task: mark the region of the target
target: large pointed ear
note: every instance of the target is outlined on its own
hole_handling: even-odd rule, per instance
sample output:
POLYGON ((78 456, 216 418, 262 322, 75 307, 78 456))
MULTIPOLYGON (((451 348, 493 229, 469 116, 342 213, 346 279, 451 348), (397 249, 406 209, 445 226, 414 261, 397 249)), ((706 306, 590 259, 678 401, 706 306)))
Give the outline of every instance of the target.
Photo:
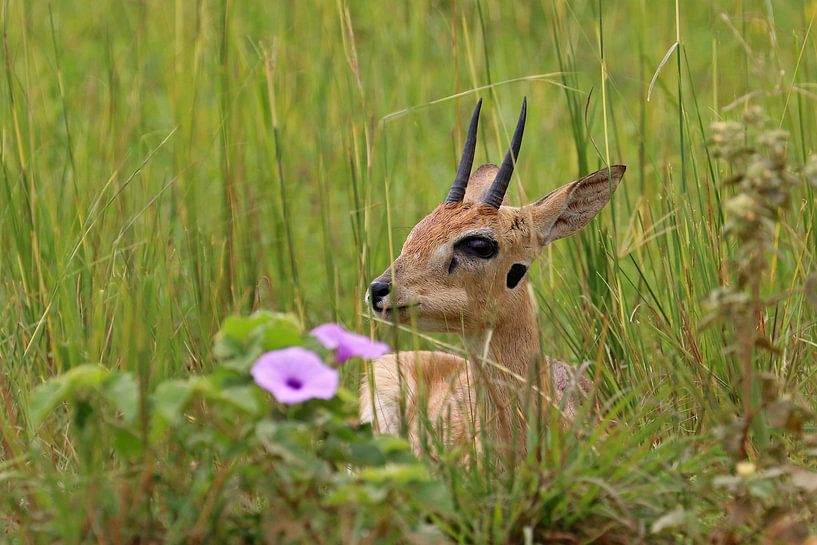
POLYGON ((523 216, 531 217, 540 240, 543 245, 575 233, 587 225, 609 201, 626 170, 625 165, 612 165, 558 188, 536 202, 526 206, 520 211, 523 216))

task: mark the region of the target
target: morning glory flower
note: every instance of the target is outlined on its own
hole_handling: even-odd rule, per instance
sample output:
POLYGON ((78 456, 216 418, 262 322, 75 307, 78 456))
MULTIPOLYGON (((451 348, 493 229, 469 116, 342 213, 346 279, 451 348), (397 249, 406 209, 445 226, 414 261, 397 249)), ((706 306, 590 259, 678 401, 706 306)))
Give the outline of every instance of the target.
POLYGON ((298 404, 313 398, 330 399, 336 394, 339 382, 339 372, 323 363, 315 353, 300 347, 290 347, 284 349, 268 352, 262 355, 252 367, 251 373, 256 383, 262 388, 272 393, 276 400, 284 404, 298 404))
POLYGON ((347 331, 342 326, 332 323, 328 323, 319 326, 312 330, 311 334, 326 348, 336 350, 335 359, 339 364, 353 357, 358 357, 368 360, 374 359, 383 355, 389 351, 388 345, 380 342, 370 340, 368 337, 347 331))

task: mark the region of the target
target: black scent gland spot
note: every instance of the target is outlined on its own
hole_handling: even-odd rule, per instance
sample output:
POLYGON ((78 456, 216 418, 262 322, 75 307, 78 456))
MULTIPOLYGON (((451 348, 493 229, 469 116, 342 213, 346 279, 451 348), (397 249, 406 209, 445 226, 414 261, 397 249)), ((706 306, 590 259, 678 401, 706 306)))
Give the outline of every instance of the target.
POLYGON ((294 390, 300 390, 303 386, 303 382, 300 380, 295 378, 289 377, 285 382, 286 386, 287 386, 294 390))
POLYGON ((457 260, 456 258, 452 258, 450 264, 448 268, 448 273, 451 274, 455 269, 457 265, 457 260))
POLYGON ((527 266, 520 264, 514 264, 509 271, 507 275, 506 284, 509 289, 515 288, 524 276, 527 270, 527 266))

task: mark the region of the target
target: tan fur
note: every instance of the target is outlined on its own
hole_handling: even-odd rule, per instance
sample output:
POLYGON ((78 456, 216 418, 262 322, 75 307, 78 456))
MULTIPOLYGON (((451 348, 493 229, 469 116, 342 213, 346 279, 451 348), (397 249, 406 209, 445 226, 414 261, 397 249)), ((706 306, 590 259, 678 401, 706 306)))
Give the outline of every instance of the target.
POLYGON ((546 244, 582 229, 606 204, 624 173, 625 167, 617 165, 592 174, 561 187, 535 203, 519 208, 503 206, 497 209, 480 202, 497 171, 495 165, 483 165, 471 175, 463 202, 441 204, 412 229, 397 260, 377 280, 394 284, 394 291, 382 317, 407 323, 411 317, 422 330, 456 332, 463 336, 469 360, 439 352, 411 352, 387 355, 373 363, 373 394, 366 379, 361 390, 361 420, 373 422, 377 431, 397 434, 403 421, 414 449, 420 450, 419 432, 426 414, 431 424, 441 430, 448 445, 463 444, 473 440, 480 429, 509 446, 512 431, 522 425, 518 403, 534 362, 549 371, 543 380, 552 387, 553 401, 567 419, 575 416, 575 393, 584 394, 590 385, 566 364, 540 356, 535 307, 527 288, 527 273, 513 289, 506 286, 506 276, 514 263, 529 267, 546 244), (490 260, 462 257, 454 251, 456 242, 472 234, 488 235, 498 242, 499 252, 490 260), (449 273, 452 257, 457 257, 457 266, 449 273))
POLYGON ((368 383, 364 383, 361 394, 361 420, 373 422, 376 432, 400 434, 401 399, 399 393, 403 384, 403 408, 406 422, 413 423, 408 426, 408 437, 415 449, 419 450, 418 429, 418 417, 427 416, 431 423, 442 427, 448 435, 445 439, 449 445, 464 445, 470 436, 466 431, 475 429, 475 416, 472 410, 473 404, 470 399, 469 380, 465 373, 466 361, 462 358, 442 352, 418 351, 387 355, 376 362, 373 369, 374 383, 376 387, 374 400, 371 396, 368 383), (425 416, 421 411, 427 406, 425 416))
MULTIPOLYGON (((362 383, 360 413, 362 422, 371 422, 376 432, 399 435, 402 412, 407 424, 406 435, 418 455, 421 451, 420 428, 425 420, 442 431, 444 444, 449 447, 467 447, 471 441, 478 441, 479 420, 475 408, 475 400, 472 388, 474 377, 470 375, 467 361, 463 358, 442 352, 412 351, 386 355, 376 361, 372 371, 375 388, 373 397, 367 380, 362 383)), ((563 417, 569 421, 576 415, 577 403, 590 392, 591 384, 579 370, 559 361, 547 358, 554 406, 561 410, 563 417)))
MULTIPOLYGON (((490 164, 486 164, 481 166, 471 174, 466 190, 464 198, 464 202, 479 203, 483 202, 488 190, 496 175, 499 169, 496 165, 490 164)), ((502 205, 507 205, 507 194, 503 199, 502 205)))

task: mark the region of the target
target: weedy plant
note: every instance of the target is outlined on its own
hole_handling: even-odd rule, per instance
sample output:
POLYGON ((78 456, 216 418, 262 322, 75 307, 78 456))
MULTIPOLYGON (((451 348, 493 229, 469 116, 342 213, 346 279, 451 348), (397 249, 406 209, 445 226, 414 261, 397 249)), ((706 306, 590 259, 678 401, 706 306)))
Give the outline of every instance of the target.
MULTIPOLYGON (((726 220, 723 231, 735 244, 726 285, 714 291, 708 301, 709 316, 705 324, 721 324, 726 330, 725 349, 733 356, 740 379, 740 392, 732 392, 740 401, 740 414, 717 430, 725 450, 734 460, 734 474, 714 476, 710 484, 731 494, 724 518, 716 524, 710 537, 712 543, 728 544, 747 543, 814 543, 814 539, 808 540, 809 530, 817 515, 817 472, 806 468, 807 457, 817 455, 817 435, 804 433, 805 427, 813 415, 791 386, 780 381, 763 360, 763 353, 780 354, 767 334, 769 317, 768 308, 791 294, 764 292, 764 281, 780 249, 776 237, 782 215, 786 213, 794 196, 806 182, 814 184, 815 157, 811 157, 801 176, 788 168, 789 133, 770 126, 761 109, 755 106, 746 111, 743 122, 720 122, 713 125, 713 155, 728 162, 734 173, 723 182, 736 190, 725 204, 726 220)), ((814 290, 813 275, 802 289, 814 290)))
POLYGON ((357 397, 339 386, 338 365, 353 356, 374 357, 386 348, 329 323, 305 337, 294 317, 264 312, 225 320, 214 349, 221 362, 212 373, 159 383, 152 392, 143 392, 131 374, 92 365, 79 366, 46 382, 32 393, 30 408, 30 448, 25 458, 4 463, 3 521, 7 535, 17 535, 21 543, 90 543, 398 543, 412 537, 433 544, 441 534, 423 525, 422 505, 439 514, 451 507, 447 492, 413 456, 406 441, 392 436, 373 436, 367 425, 357 425, 357 397), (64 427, 64 437, 76 450, 62 453, 60 445, 48 445, 38 438, 42 426, 64 427), (60 466, 60 479, 48 478, 51 465, 60 466))

